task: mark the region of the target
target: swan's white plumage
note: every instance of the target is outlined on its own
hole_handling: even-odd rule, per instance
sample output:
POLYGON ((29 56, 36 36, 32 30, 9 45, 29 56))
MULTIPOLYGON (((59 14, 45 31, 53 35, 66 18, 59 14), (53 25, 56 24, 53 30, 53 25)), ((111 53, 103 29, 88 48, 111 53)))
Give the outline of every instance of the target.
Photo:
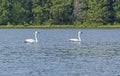
POLYGON ((78 38, 69 39, 70 42, 80 42, 81 41, 80 34, 83 32, 79 31, 78 34, 78 38))
POLYGON ((27 43, 37 43, 38 42, 37 35, 39 32, 35 31, 35 39, 25 39, 24 42, 27 43))
POLYGON ((71 41, 75 42, 76 41, 77 42, 82 40, 76 39, 69 39, 69 41, 73 42, 71 41))
POLYGON ((33 39, 25 39, 25 41, 23 42, 28 43, 34 43, 36 41, 33 39))

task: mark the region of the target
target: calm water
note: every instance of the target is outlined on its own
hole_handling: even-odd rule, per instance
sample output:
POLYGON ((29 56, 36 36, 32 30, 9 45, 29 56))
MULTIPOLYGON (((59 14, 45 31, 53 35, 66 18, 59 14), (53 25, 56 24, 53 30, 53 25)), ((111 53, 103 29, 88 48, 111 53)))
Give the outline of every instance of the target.
POLYGON ((0 29, 0 76, 120 76, 120 29, 4 29, 0 29), (29 38, 34 38, 34 31, 35 31, 38 30, 40 33, 38 37, 40 41, 36 44, 26 44, 24 43, 24 39, 29 38), (69 37, 70 38, 76 38, 77 32, 79 30, 84 32, 81 36, 82 42, 68 42, 69 37))

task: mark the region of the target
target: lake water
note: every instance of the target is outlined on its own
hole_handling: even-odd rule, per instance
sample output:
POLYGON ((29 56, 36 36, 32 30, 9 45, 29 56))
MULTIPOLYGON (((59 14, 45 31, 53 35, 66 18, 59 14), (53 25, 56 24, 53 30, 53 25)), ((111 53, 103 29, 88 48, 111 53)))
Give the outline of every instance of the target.
POLYGON ((0 76, 120 76, 120 29, 0 29, 0 76), (28 44, 24 43, 24 39, 29 38, 34 38, 34 31, 38 30, 40 33, 38 37, 39 42, 36 44, 28 44), (82 30, 83 34, 81 36, 82 42, 69 42, 68 39, 73 38, 77 38, 77 32, 82 30))

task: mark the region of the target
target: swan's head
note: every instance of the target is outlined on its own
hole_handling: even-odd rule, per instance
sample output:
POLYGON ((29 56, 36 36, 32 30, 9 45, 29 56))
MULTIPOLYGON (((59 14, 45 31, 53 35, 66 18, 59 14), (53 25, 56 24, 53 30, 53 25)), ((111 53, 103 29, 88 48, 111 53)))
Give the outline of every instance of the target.
POLYGON ((84 33, 80 31, 77 33, 81 34, 84 33))
POLYGON ((38 34, 40 32, 36 31, 35 30, 35 34, 38 34))

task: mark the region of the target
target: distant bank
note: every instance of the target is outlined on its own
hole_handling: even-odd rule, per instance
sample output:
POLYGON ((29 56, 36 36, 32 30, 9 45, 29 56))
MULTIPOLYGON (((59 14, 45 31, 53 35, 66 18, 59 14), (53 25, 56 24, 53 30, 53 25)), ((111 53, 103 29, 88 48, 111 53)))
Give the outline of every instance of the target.
POLYGON ((3 29, 7 29, 11 28, 20 29, 29 28, 27 29, 37 28, 35 29, 40 28, 42 28, 40 29, 45 28, 120 28, 120 24, 118 25, 1 25, 0 28, 3 29))

